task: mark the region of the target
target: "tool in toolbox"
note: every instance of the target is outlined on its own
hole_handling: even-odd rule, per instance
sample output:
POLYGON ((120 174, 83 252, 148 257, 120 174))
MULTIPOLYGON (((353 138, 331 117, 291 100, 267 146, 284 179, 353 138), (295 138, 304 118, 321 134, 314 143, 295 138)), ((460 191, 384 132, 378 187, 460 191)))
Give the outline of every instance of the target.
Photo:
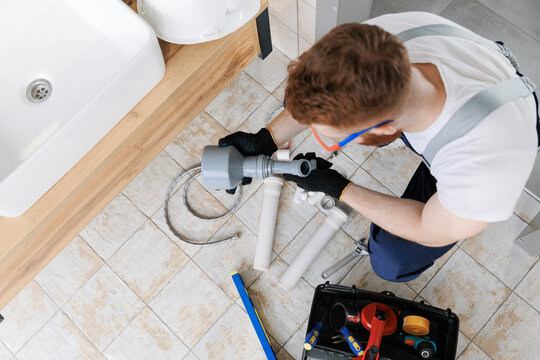
POLYGON ((364 244, 365 238, 364 238, 354 242, 355 248, 352 253, 343 258, 335 264, 330 267, 322 272, 321 278, 325 280, 343 268, 352 261, 362 256, 369 255, 367 248, 364 244))
POLYGON ((305 350, 311 350, 316 343, 317 341, 323 326, 323 323, 326 317, 330 310, 330 307, 327 307, 327 309, 322 318, 321 321, 316 323, 314 327, 307 335, 305 339, 304 346, 305 350))
POLYGON ((371 303, 364 307, 361 312, 361 323, 367 330, 371 332, 365 352, 362 360, 379 360, 379 353, 382 337, 394 333, 397 329, 397 317, 394 311, 389 306, 379 303, 371 303))
POLYGON ((353 352, 356 356, 360 356, 364 355, 364 350, 361 345, 359 341, 354 337, 347 327, 343 327, 340 331, 349 345, 349 346, 353 352))
POLYGON ((435 342, 431 340, 427 337, 421 337, 413 335, 406 335, 404 338, 404 344, 405 344, 414 348, 422 359, 431 359, 435 354, 437 350, 437 347, 435 342))
POLYGON ((430 321, 424 317, 414 315, 410 315, 403 318, 403 331, 409 334, 419 336, 423 336, 429 334, 430 328, 430 321))

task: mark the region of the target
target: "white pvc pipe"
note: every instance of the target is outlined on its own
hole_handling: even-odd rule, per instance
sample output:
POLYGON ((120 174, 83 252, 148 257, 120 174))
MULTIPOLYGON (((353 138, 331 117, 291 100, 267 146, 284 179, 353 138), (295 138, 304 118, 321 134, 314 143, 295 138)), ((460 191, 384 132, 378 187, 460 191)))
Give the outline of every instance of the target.
POLYGON ((275 230, 279 200, 283 183, 282 177, 272 176, 264 179, 264 197, 259 225, 257 241, 253 265, 253 268, 257 270, 264 271, 268 270, 270 264, 272 252, 272 248, 275 230))
POLYGON ((339 229, 348 219, 348 215, 342 210, 334 206, 329 212, 324 222, 323 223, 309 241, 303 248, 289 267, 279 280, 279 283, 289 290, 294 287, 315 259, 339 229))

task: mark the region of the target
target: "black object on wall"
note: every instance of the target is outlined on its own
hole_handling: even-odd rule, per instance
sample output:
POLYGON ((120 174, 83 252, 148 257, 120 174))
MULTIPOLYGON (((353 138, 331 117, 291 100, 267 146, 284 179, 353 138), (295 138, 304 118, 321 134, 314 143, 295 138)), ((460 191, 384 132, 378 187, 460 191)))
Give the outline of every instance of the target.
POLYGON ((262 59, 265 59, 272 51, 272 46, 270 29, 268 7, 256 18, 256 22, 261 52, 258 56, 262 59))

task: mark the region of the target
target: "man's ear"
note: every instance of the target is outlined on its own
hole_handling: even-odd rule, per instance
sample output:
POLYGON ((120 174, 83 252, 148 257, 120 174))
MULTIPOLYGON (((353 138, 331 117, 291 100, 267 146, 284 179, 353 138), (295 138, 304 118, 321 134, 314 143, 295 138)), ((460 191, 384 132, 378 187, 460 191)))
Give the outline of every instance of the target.
POLYGON ((392 135, 398 132, 399 131, 395 126, 393 122, 391 122, 384 125, 374 128, 369 131, 373 134, 380 135, 392 135))

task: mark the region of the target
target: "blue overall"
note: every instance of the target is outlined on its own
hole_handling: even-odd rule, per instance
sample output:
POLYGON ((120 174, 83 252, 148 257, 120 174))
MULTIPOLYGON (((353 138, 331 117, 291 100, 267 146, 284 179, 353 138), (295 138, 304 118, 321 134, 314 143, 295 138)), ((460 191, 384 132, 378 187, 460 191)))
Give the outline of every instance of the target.
MULTIPOLYGON (((420 274, 433 265, 435 260, 442 256, 452 248, 456 243, 441 247, 428 247, 399 237, 392 234, 373 223, 370 228, 370 234, 368 248, 372 267, 377 275, 383 279, 394 282, 406 282, 417 278, 420 274)), ((401 198, 411 199, 425 203, 437 192, 436 180, 431 174, 427 165, 423 161, 415 172, 401 198)), ((538 138, 540 147, 540 118, 538 114, 538 101, 537 94, 532 92, 536 103, 537 127, 538 138)), ((402 135, 402 139, 407 146, 416 153, 404 135, 402 135)))

